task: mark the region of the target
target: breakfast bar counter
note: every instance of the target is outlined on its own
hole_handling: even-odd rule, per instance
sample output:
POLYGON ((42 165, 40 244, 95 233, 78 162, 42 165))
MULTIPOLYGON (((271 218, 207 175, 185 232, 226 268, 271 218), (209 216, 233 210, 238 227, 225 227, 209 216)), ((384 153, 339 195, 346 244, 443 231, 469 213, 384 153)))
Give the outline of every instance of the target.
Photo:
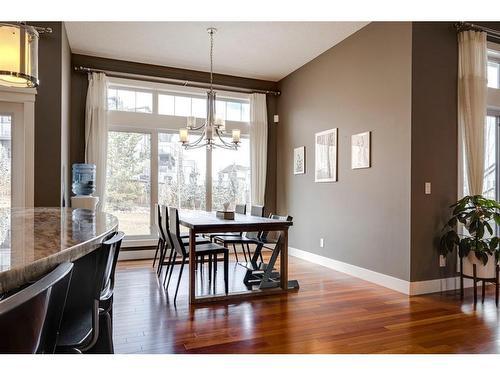
POLYGON ((55 207, 53 208, 26 208, 0 209, 0 295, 8 291, 35 280, 49 272, 60 263, 74 261, 90 253, 99 247, 103 238, 118 229, 118 221, 116 217, 110 214, 79 209, 55 207))

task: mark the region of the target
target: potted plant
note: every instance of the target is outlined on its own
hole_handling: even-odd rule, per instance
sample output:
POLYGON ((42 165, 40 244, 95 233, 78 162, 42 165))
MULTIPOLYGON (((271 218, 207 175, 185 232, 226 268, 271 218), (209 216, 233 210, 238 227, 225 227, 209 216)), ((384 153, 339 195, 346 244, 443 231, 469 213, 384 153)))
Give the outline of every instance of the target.
POLYGON ((473 277, 473 273, 474 263, 476 266, 476 278, 495 278, 496 272, 496 266, 499 260, 500 251, 499 246, 499 238, 496 234, 494 228, 495 224, 500 226, 500 205, 497 201, 486 198, 480 195, 466 196, 450 207, 453 209, 451 217, 442 230, 443 234, 440 240, 440 253, 444 256, 458 248, 458 255, 462 258, 463 264, 463 275, 473 277), (460 223, 464 229, 463 233, 458 233, 457 228, 460 223))

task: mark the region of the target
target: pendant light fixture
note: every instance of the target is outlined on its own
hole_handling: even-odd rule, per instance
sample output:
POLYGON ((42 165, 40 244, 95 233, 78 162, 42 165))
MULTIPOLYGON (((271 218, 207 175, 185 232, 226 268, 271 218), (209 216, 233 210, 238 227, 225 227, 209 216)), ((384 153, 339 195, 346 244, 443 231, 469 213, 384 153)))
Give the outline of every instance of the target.
POLYGON ((39 86, 38 71, 38 47, 39 33, 48 32, 52 32, 51 28, 44 28, 31 26, 24 23, 9 24, 0 22, 0 85, 10 87, 33 88, 39 86))
POLYGON ((213 89, 213 57, 214 35, 217 30, 216 28, 207 28, 210 39, 210 87, 207 93, 207 117, 203 125, 196 127, 196 117, 190 115, 187 119, 187 127, 179 130, 179 139, 185 149, 193 149, 202 147, 206 147, 210 149, 216 148, 220 148, 233 150, 237 150, 240 142, 240 130, 236 129, 232 130, 232 139, 230 143, 222 138, 226 135, 225 122, 224 118, 216 116, 216 93, 213 89), (189 130, 197 131, 201 131, 200 137, 194 141, 189 143, 189 130))

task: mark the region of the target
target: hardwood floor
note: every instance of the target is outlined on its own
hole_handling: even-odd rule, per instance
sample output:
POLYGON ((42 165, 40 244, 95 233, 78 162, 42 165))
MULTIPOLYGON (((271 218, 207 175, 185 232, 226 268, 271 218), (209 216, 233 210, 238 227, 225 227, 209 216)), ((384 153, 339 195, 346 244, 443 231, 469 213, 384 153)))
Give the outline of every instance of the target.
MULTIPOLYGON (((238 303, 222 303, 190 308, 187 302, 187 275, 183 275, 176 308, 172 301, 175 286, 170 285, 170 298, 158 281, 150 261, 132 261, 120 262, 117 273, 114 307, 114 344, 116 353, 496 353, 500 352, 499 329, 500 308, 495 307, 493 290, 489 290, 484 305, 479 302, 475 310, 472 301, 472 289, 467 290, 463 303, 457 292, 411 297, 296 258, 290 257, 290 278, 299 279, 301 289, 296 293, 255 299, 238 303)), ((229 269, 238 273, 229 275, 235 280, 242 267, 232 264, 229 269)), ((174 285, 177 278, 175 272, 172 278, 174 285)), ((233 282, 233 291, 239 287, 233 282)))

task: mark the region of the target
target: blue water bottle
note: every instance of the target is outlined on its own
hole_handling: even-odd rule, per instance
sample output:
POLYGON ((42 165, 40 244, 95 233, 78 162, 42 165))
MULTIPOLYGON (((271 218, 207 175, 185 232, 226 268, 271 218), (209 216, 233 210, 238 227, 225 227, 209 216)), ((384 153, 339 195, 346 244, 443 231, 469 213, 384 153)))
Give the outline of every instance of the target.
POLYGON ((73 164, 72 171, 72 190, 75 195, 81 195, 88 196, 92 195, 95 191, 95 184, 96 168, 95 164, 73 164))

